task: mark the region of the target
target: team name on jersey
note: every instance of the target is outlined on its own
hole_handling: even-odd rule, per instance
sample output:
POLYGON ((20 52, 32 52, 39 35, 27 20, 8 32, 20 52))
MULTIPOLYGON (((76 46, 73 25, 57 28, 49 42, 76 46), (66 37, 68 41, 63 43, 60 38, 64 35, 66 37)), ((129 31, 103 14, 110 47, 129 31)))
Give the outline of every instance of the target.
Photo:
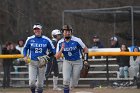
POLYGON ((76 45, 75 47, 64 48, 64 51, 72 51, 77 49, 76 45))
POLYGON ((41 44, 35 43, 31 43, 31 46, 34 47, 46 47, 48 45, 46 44, 41 44))

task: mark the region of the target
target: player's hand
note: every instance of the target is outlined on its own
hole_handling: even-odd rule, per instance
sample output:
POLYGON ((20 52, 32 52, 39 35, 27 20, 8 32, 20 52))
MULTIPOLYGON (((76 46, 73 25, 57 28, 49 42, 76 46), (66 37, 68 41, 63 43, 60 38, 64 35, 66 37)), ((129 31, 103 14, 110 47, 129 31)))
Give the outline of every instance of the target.
POLYGON ((65 46, 65 44, 63 42, 60 50, 63 51, 65 46))
POLYGON ((22 59, 26 62, 24 63, 28 63, 26 64, 30 63, 30 58, 26 56, 27 57, 25 57, 22 59))
POLYGON ((64 49, 65 45, 66 44, 62 43, 60 51, 55 54, 55 58, 58 59, 61 57, 62 57, 62 53, 64 49))
POLYGON ((84 61, 84 65, 88 65, 88 62, 86 61, 84 61))

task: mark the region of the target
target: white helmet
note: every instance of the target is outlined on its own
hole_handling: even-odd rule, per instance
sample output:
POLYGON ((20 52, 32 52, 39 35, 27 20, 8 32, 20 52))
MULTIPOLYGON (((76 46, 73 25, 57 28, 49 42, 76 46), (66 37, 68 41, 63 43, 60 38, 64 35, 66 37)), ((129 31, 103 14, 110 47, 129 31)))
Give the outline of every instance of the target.
POLYGON ((53 30, 51 34, 53 38, 56 34, 57 35, 61 34, 60 30, 56 29, 54 30, 53 30))

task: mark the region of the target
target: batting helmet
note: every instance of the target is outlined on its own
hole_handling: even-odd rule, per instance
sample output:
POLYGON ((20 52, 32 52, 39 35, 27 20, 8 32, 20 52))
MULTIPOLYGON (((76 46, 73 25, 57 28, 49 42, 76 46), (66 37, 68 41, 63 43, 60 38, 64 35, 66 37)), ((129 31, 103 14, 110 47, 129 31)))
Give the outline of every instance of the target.
POLYGON ((72 27, 69 25, 64 25, 62 28, 62 32, 65 30, 73 31, 72 27))
POLYGON ((60 30, 56 29, 54 30, 53 30, 51 34, 54 39, 56 35, 60 35, 61 34, 60 30))

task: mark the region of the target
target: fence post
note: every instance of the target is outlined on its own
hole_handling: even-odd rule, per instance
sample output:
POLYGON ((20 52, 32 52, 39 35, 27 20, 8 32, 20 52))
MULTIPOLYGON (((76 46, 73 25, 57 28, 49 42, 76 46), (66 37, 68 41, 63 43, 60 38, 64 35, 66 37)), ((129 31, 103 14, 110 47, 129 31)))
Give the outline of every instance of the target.
POLYGON ((109 84, 109 68, 108 64, 109 66, 108 56, 106 56, 106 73, 107 83, 107 87, 109 84))

